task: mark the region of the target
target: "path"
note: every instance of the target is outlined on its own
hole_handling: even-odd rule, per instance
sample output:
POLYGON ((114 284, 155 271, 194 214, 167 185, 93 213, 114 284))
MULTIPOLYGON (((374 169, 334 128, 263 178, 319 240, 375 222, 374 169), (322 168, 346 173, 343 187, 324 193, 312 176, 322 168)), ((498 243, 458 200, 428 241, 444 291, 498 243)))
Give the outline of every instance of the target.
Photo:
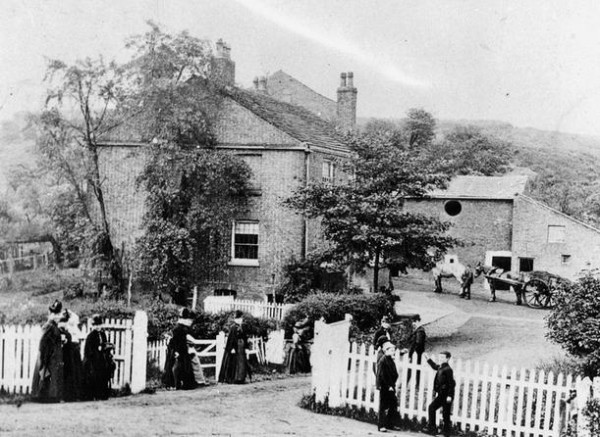
MULTIPOLYGON (((381 435, 373 425, 349 419, 312 413, 297 406, 303 394, 310 392, 310 378, 304 377, 247 384, 242 386, 218 385, 192 391, 160 391, 153 395, 142 395, 120 398, 97 403, 45 404, 26 403, 19 408, 13 405, 0 405, 0 435, 13 437, 64 436, 191 436, 357 436, 381 435)), ((386 433, 390 436, 418 437, 418 434, 401 433, 386 433)))
POLYGON ((443 287, 448 291, 440 295, 430 291, 431 285, 429 281, 417 278, 404 277, 395 282, 396 293, 403 299, 397 304, 397 311, 421 313, 429 338, 428 343, 429 349, 434 352, 448 349, 457 357, 516 367, 534 367, 542 361, 551 361, 556 358, 566 356, 561 348, 545 339, 545 317, 549 314, 548 310, 535 309, 514 305, 514 294, 507 292, 499 292, 499 302, 488 302, 489 294, 479 283, 474 288, 471 301, 458 298, 458 285, 446 280, 443 287))

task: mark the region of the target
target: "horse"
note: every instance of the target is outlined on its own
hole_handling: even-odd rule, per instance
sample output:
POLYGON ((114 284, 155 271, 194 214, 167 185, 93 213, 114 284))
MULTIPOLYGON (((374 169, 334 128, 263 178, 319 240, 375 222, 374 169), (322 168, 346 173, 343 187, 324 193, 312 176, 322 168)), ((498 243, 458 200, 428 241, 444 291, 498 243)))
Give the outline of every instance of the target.
POLYGON ((473 273, 471 268, 460 263, 455 255, 447 255, 443 262, 438 262, 432 269, 435 285, 435 293, 442 293, 442 278, 456 278, 461 285, 461 297, 466 297, 470 299, 470 288, 473 278, 473 273))
POLYGON ((523 285, 515 284, 514 281, 519 281, 521 280, 520 276, 514 274, 499 267, 484 265, 480 262, 476 265, 475 272, 475 277, 477 277, 483 273, 490 287, 491 295, 489 302, 496 302, 496 281, 508 283, 515 293, 517 301, 516 305, 522 305, 523 285), (503 280, 510 280, 510 283, 503 280))

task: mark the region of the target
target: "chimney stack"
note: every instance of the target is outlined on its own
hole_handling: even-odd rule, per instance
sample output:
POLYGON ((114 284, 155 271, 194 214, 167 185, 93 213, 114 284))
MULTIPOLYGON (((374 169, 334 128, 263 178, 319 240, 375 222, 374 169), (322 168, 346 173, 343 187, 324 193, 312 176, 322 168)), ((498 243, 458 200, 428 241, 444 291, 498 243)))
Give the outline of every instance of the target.
POLYGON ((214 81, 223 86, 234 86, 235 82, 235 63, 231 59, 231 49, 229 45, 220 38, 216 43, 216 48, 214 56, 212 57, 211 64, 210 78, 214 81))
POLYGON ((266 94, 267 92, 267 80, 266 76, 260 76, 262 77, 258 78, 258 84, 257 91, 261 93, 266 94))
POLYGON ((337 91, 337 112, 338 122, 342 130, 347 131, 355 129, 356 123, 357 90, 354 86, 353 81, 353 72, 346 73, 341 73, 340 78, 341 76, 340 86, 337 91))

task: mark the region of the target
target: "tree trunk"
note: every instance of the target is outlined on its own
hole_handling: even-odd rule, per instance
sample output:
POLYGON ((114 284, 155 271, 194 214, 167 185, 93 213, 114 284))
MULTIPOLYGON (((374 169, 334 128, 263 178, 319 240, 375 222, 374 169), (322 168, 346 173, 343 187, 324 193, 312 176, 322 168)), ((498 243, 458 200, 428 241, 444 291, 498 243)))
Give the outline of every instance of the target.
POLYGON ((373 271, 374 276, 373 279, 373 283, 374 291, 376 294, 379 290, 378 291, 379 285, 379 276, 378 278, 379 273, 380 255, 380 251, 376 249, 373 271))

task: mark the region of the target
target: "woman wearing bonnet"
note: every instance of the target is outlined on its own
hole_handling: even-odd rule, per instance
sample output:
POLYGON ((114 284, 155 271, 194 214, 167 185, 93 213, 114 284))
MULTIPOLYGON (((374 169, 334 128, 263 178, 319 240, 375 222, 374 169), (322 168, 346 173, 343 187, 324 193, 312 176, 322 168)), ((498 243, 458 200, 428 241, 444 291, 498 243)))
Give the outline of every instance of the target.
POLYGON ((40 340, 38 358, 36 362, 32 387, 32 394, 34 398, 41 402, 57 402, 63 399, 64 387, 64 365, 61 332, 58 326, 58 322, 62 316, 62 303, 57 300, 49 306, 48 320, 44 325, 42 329, 42 336, 40 340))

